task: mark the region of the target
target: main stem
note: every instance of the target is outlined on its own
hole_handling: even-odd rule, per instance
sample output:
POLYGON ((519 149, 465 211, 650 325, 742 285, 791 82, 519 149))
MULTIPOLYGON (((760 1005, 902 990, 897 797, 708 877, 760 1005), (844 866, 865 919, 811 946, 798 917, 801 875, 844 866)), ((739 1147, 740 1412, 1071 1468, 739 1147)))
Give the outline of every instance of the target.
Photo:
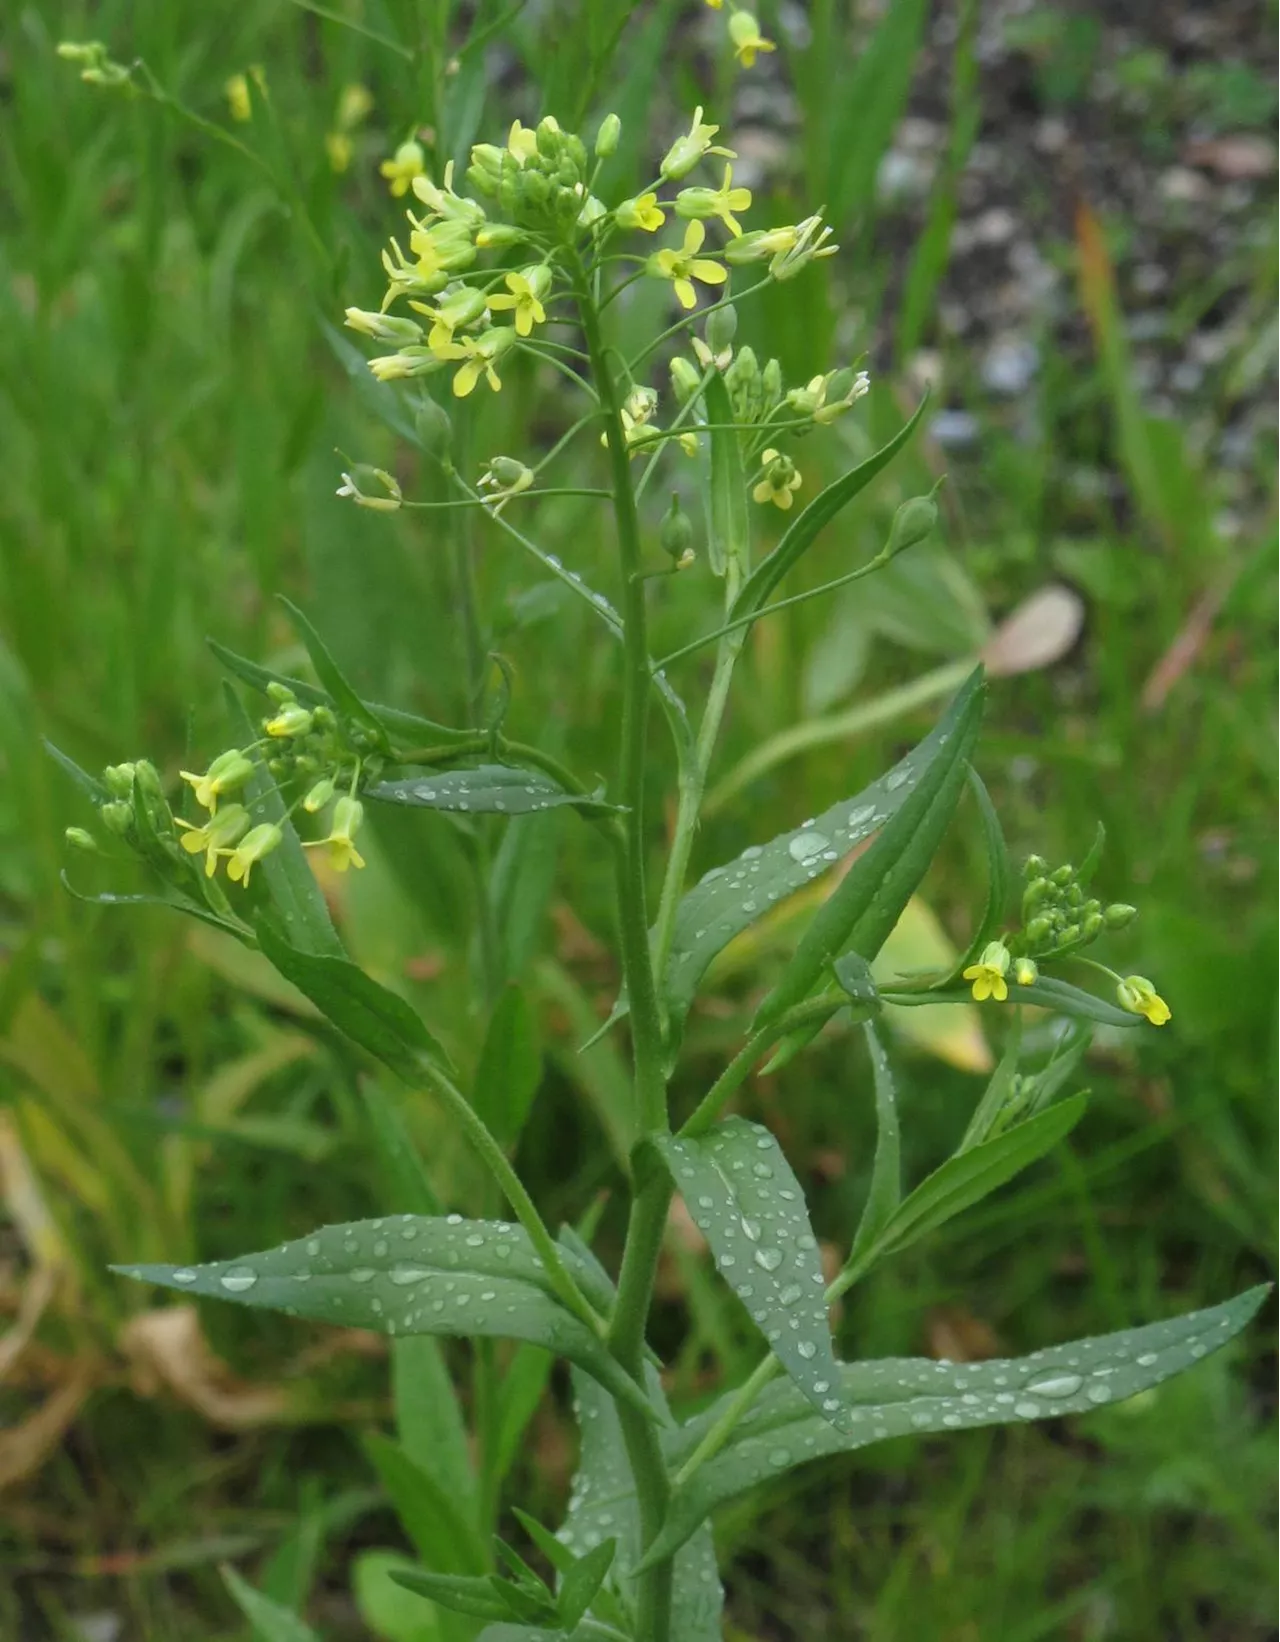
MULTIPOLYGON (((644 1162, 643 1137, 668 1132, 662 1036, 654 972, 649 946, 645 862, 645 757, 650 678, 644 581, 641 576, 639 523, 616 381, 607 357, 590 280, 575 251, 570 260, 588 354, 605 427, 610 464, 622 581, 621 603, 624 625, 624 666, 619 793, 624 806, 622 846, 617 852, 617 895, 624 977, 630 1007, 636 1102, 637 1162, 644 1162)), ((672 1188, 663 1170, 650 1166, 635 1184, 617 1299, 607 1341, 614 1356, 636 1383, 644 1385, 644 1336, 672 1188)), ((618 1412, 637 1491, 642 1551, 658 1536, 666 1514, 671 1488, 655 1425, 621 1402, 618 1412)), ((669 1559, 638 1577, 636 1631, 638 1642, 671 1642, 672 1563, 669 1559)))

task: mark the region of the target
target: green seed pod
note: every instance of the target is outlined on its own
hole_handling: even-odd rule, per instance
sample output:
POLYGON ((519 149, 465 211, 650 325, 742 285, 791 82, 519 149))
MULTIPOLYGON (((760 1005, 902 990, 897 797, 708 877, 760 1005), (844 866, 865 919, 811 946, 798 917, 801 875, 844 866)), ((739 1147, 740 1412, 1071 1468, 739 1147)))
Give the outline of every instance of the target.
POLYGON ((451 450, 453 438, 453 425, 449 413, 433 398, 425 396, 415 412, 415 430, 421 448, 429 454, 443 461, 451 450))
POLYGON ((729 302, 713 308, 707 319, 705 329, 705 339, 714 356, 731 348, 737 328, 738 320, 735 307, 729 302))
POLYGON ((596 156, 602 159, 610 157, 617 149, 622 129, 621 122, 616 113, 608 113, 602 122, 597 133, 594 148, 596 156))
POLYGON ((670 510, 663 517, 659 539, 662 548, 677 564, 692 550, 694 533, 692 522, 682 508, 678 496, 673 492, 670 510))
POLYGON ((1048 862, 1041 856, 1034 854, 1028 856, 1024 864, 1023 873, 1028 880, 1045 877, 1048 871, 1048 862))
POLYGON ((892 557, 926 539, 936 527, 938 516, 937 506, 930 495, 911 498, 901 504, 895 512, 885 550, 886 557, 892 557))
POLYGON ((1120 930, 1130 924, 1137 915, 1137 910, 1134 906, 1122 903, 1113 903, 1106 907, 1104 914, 1104 921, 1107 928, 1113 930, 1120 930))

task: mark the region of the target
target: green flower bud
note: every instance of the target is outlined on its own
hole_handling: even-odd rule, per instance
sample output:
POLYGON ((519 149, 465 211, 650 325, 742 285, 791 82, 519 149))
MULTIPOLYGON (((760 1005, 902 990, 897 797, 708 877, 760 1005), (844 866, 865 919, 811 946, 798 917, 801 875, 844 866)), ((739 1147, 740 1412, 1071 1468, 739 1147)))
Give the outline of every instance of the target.
POLYGON ((1027 856, 1023 869, 1023 874, 1028 880, 1045 877, 1048 871, 1048 862, 1041 856, 1034 854, 1027 856))
POLYGON ((766 411, 772 410, 782 399, 782 375, 780 363, 776 358, 771 358, 766 364, 762 372, 760 381, 763 404, 766 411))
POLYGON ((302 807, 307 813, 314 814, 324 808, 332 799, 335 789, 333 777, 325 777, 316 783, 304 797, 302 807))
POLYGON ((662 549, 679 564, 692 549, 694 532, 692 522, 682 508, 678 496, 673 492, 670 508, 663 518, 659 538, 662 549))
POLYGON ((453 436, 453 425, 449 414, 434 398, 426 397, 419 405, 415 413, 415 429, 420 445, 425 451, 443 461, 451 451, 453 436))
POLYGON ((282 705, 280 711, 272 718, 263 720, 262 727, 267 735, 283 739, 301 738, 309 734, 313 726, 313 713, 295 702, 282 705))
POLYGON ((1040 946, 1052 933, 1052 919, 1042 914, 1032 919, 1025 927, 1024 934, 1028 944, 1034 947, 1040 946))
POLYGON ((84 828, 73 826, 65 830, 64 837, 68 845, 72 847, 87 853, 100 853, 100 846, 96 838, 84 828))
POLYGON ((297 700, 293 690, 288 686, 280 682, 272 681, 267 684, 266 693, 270 699, 278 704, 292 703, 297 700))
POLYGON ((1082 927, 1084 937, 1088 940, 1093 940, 1101 933, 1105 926, 1105 921, 1102 913, 1094 913, 1084 917, 1082 927))
POLYGON ((101 806, 99 814, 103 824, 109 831, 120 837, 126 837, 133 827, 133 812, 130 804, 121 800, 109 802, 101 806))
POLYGON ((676 356, 671 360, 669 368, 672 390, 678 404, 682 407, 688 403, 701 388, 701 376, 693 365, 682 356, 676 356))
POLYGON ((1073 908, 1079 908, 1083 906, 1084 898, 1083 891, 1078 883, 1072 882, 1067 887, 1065 900, 1067 905, 1073 908))
POLYGON ((131 762, 125 762, 120 764, 106 767, 103 773, 103 782, 113 797, 121 799, 131 798, 135 771, 135 765, 131 762))
POLYGON ((1072 883, 1075 876, 1074 868, 1069 864, 1064 864, 1052 872, 1049 876, 1051 883, 1058 886, 1064 886, 1072 883))
POLYGON ((1050 880, 1044 877, 1036 877, 1029 882, 1024 892, 1023 899, 1023 907, 1025 911, 1052 897, 1053 891, 1053 886, 1050 880))
POLYGON ((1014 959, 1013 971, 1014 979, 1019 986, 1029 987, 1034 985, 1039 975, 1038 966, 1031 957, 1025 955, 1014 959))
POLYGON ((602 159, 610 157, 617 149, 622 128, 620 118, 614 113, 608 113, 602 122, 596 136, 594 150, 596 157, 602 159))
POLYGON ((705 329, 705 339, 713 354, 718 355, 731 348, 736 333, 738 320, 735 307, 730 303, 725 303, 712 309, 707 319, 705 329))
POLYGON ((1061 929, 1058 938, 1058 944, 1064 946, 1069 945, 1079 940, 1082 932, 1078 924, 1072 923, 1061 929))
POLYGON ((1104 914, 1104 921, 1107 928, 1113 930, 1120 930, 1130 924, 1137 915, 1137 910, 1134 906, 1122 903, 1113 903, 1106 907, 1104 914))

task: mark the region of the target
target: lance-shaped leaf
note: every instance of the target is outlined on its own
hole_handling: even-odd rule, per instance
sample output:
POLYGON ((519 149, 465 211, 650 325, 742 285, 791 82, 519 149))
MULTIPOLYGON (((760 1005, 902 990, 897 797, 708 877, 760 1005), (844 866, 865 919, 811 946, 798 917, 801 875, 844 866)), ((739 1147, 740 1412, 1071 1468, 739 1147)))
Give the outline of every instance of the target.
POLYGON ((885 1051, 872 1025, 867 1023, 865 1031, 873 1074, 877 1127, 877 1137, 870 1185, 849 1258, 851 1264, 856 1263, 863 1253, 873 1246, 893 1217, 901 1202, 900 1136, 894 1082, 885 1051))
POLYGON ((954 708, 917 747, 868 787, 764 845, 749 846, 737 859, 710 871, 682 899, 677 910, 671 951, 664 978, 664 995, 673 1022, 678 1022, 688 1010, 701 977, 717 954, 736 936, 768 913, 781 899, 816 879, 893 818, 914 790, 921 771, 928 768, 954 735, 954 708))
POLYGON ((953 814, 964 784, 968 758, 976 741, 983 702, 982 673, 977 669, 956 697, 940 724, 938 738, 928 757, 917 760, 903 785, 910 790, 869 849, 860 857, 811 922, 784 973, 756 1013, 756 1027, 767 1024, 804 999, 818 983, 846 943, 867 960, 875 958, 930 865, 953 814))
MULTIPOLYGON (((343 1326, 363 1328, 389 1335, 421 1334, 515 1338, 534 1343, 577 1364, 647 1414, 648 1400, 590 1330, 562 1307, 548 1283, 541 1260, 523 1229, 513 1224, 448 1216, 442 1219, 408 1214, 325 1227, 311 1236, 234 1260, 187 1267, 155 1264, 116 1267, 122 1274, 189 1294, 198 1294, 343 1326)), ((578 1264, 571 1251, 563 1251, 571 1272, 578 1264)))
POLYGON ((759 610, 784 577, 791 571, 825 526, 877 476, 911 437, 924 410, 926 401, 922 401, 913 416, 885 446, 825 489, 799 513, 773 551, 754 569, 741 589, 730 612, 730 619, 736 620, 759 610))
POLYGON ((598 798, 568 791, 543 772, 502 765, 487 765, 474 768, 424 772, 412 778, 381 782, 367 789, 364 796, 379 801, 458 813, 519 815, 539 812, 568 805, 598 812, 614 807, 598 798))
POLYGON ((84 770, 72 759, 45 737, 43 744, 46 752, 63 770, 88 798, 97 804, 105 803, 113 796, 101 781, 84 770))
MULTIPOLYGON (((835 1388, 850 1414, 850 1426, 839 1431, 815 1414, 796 1388, 780 1380, 765 1390, 722 1451, 697 1470, 675 1496, 668 1521, 649 1557, 670 1553, 702 1526, 712 1509, 758 1484, 812 1459, 857 1449, 888 1438, 1025 1422, 1091 1412, 1141 1393, 1195 1364, 1239 1333, 1255 1314, 1270 1288, 1256 1287, 1223 1304, 1167 1321, 1037 1351, 1025 1358, 958 1365, 918 1359, 885 1359, 841 1366, 835 1388)), ((688 1457, 731 1400, 732 1392, 681 1429, 670 1450, 675 1464, 688 1457)))
POLYGON ((258 1642, 320 1642, 318 1635, 301 1617, 255 1588, 246 1581, 230 1566, 223 1566, 221 1573, 226 1588, 249 1623, 258 1642))
POLYGON ((269 920, 261 919, 257 925, 260 948, 273 965, 306 996, 344 1034, 379 1059, 409 1083, 421 1082, 420 1055, 447 1067, 449 1057, 411 1006, 344 957, 313 955, 296 949, 269 920))
MULTIPOLYGON (((579 1465, 572 1487, 567 1518, 557 1537, 580 1557, 613 1538, 618 1547, 605 1585, 629 1607, 634 1603, 633 1571, 640 1559, 640 1516, 619 1418, 613 1402, 596 1383, 575 1372, 573 1379, 581 1442, 579 1465)), ((675 1559, 671 1635, 683 1642, 721 1642, 723 1597, 710 1528, 704 1524, 692 1524, 675 1559)), ((670 1419, 656 1374, 650 1371, 650 1395, 665 1417, 670 1419)), ((586 1619, 574 1634, 578 1637, 615 1636, 618 1632, 586 1629, 593 1623, 586 1619)), ((677 1428, 670 1427, 670 1436, 674 1442, 677 1428)))
MULTIPOLYGON (((339 712, 340 706, 327 691, 308 682, 267 668, 234 652, 213 639, 205 641, 215 656, 230 672, 263 694, 270 683, 283 684, 305 707, 325 705, 339 712)), ((416 745, 441 747, 474 742, 476 730, 448 727, 404 710, 360 699, 361 704, 388 732, 416 745)))
POLYGON ((988 889, 984 914, 967 950, 958 960, 947 980, 954 981, 962 975, 964 969, 975 962, 988 943, 999 934, 1006 908, 1013 893, 1015 879, 998 814, 980 776, 971 768, 968 772, 969 783, 978 803, 988 863, 988 889))
POLYGON ((737 1293, 789 1375, 826 1418, 839 1419, 841 1404, 830 1396, 836 1365, 828 1318, 821 1260, 800 1186, 774 1136, 763 1126, 733 1116, 694 1138, 663 1137, 657 1143, 693 1219, 711 1247, 718 1269, 737 1293))
POLYGON ((372 710, 366 706, 345 677, 328 648, 304 612, 281 594, 280 599, 302 639, 318 679, 331 698, 338 713, 359 725, 370 734, 383 751, 389 751, 386 729, 372 710))
POLYGON ((1080 1120, 1088 1106, 1085 1095, 1077 1095, 1041 1112, 1016 1127, 952 1156, 915 1188, 869 1240, 847 1262, 846 1270, 859 1275, 880 1259, 901 1250, 987 1196, 1053 1148, 1080 1120))

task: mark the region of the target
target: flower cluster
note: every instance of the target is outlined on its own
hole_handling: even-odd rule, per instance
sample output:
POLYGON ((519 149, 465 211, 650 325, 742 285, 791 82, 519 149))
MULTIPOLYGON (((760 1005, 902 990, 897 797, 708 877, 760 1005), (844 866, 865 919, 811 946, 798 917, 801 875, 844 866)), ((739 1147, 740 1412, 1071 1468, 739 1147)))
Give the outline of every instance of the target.
MULTIPOLYGON (((736 58, 743 68, 751 68, 759 54, 775 52, 776 48, 774 43, 762 35, 758 21, 754 15, 733 5, 728 20, 728 35, 736 58)), ((716 11, 722 10, 724 0, 707 0, 707 4, 716 11)))
MULTIPOLYGON (((1084 894, 1090 869, 1079 870, 1067 863, 1052 869, 1042 857, 1033 854, 1025 862, 1020 929, 988 943, 977 960, 963 971, 963 979, 971 983, 974 1000, 1003 1002, 1009 997, 1009 980, 1021 988, 1034 987, 1044 962, 1077 956, 1107 931, 1121 930, 1134 920, 1137 908, 1123 903, 1105 904, 1084 894)), ((1171 1011, 1149 980, 1141 976, 1121 977, 1104 966, 1093 964, 1114 981, 1117 1001, 1124 1010, 1145 1017, 1152 1025, 1165 1025, 1171 1018, 1171 1011)))

